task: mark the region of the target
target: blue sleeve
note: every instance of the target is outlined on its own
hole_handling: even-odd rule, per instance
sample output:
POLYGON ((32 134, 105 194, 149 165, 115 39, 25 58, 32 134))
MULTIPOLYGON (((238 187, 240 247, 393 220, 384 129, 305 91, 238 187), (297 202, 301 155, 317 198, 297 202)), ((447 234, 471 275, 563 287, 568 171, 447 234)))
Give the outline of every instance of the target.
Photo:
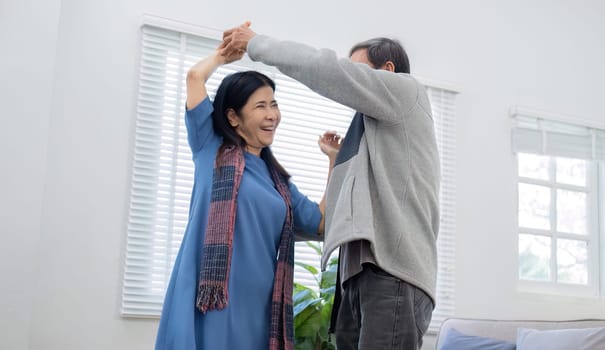
POLYGON ((312 201, 306 196, 302 194, 292 182, 290 182, 289 186, 291 194, 293 212, 294 214, 294 226, 296 230, 318 235, 318 230, 322 215, 321 214, 318 204, 312 201))
POLYGON ((213 106, 209 98, 207 97, 194 108, 185 111, 185 124, 187 129, 188 141, 193 154, 194 153, 198 152, 210 141, 214 138, 219 138, 214 131, 211 115, 213 111, 213 106))

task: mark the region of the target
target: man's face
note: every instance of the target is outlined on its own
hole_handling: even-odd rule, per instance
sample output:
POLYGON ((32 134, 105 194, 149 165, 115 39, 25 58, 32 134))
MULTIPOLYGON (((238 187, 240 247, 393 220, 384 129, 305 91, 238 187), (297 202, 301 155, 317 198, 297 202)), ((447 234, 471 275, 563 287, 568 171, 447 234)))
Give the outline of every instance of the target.
POLYGON ((362 63, 366 64, 375 69, 376 67, 369 61, 367 53, 367 49, 363 48, 365 49, 359 49, 353 52, 350 57, 351 61, 358 63, 362 63))

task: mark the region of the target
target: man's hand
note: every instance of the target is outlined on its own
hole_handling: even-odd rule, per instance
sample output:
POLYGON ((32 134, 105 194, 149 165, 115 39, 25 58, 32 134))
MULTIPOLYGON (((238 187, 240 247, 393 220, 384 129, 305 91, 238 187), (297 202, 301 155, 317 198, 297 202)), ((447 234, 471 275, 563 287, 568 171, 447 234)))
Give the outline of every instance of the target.
POLYGON ((257 34, 250 29, 251 21, 246 21, 245 23, 237 27, 227 30, 223 34, 223 41, 219 47, 220 54, 227 57, 231 56, 235 56, 240 53, 242 56, 245 51, 246 53, 248 42, 257 34))

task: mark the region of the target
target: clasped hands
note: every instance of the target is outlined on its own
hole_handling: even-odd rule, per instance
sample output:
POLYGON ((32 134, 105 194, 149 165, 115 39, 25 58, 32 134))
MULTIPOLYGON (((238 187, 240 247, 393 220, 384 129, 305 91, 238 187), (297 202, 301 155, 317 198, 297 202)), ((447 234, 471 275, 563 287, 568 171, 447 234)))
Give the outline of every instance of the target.
POLYGON ((250 29, 251 21, 247 21, 239 26, 224 31, 223 36, 223 40, 217 49, 217 53, 226 61, 223 63, 229 63, 241 59, 246 52, 248 43, 256 34, 255 32, 250 29))

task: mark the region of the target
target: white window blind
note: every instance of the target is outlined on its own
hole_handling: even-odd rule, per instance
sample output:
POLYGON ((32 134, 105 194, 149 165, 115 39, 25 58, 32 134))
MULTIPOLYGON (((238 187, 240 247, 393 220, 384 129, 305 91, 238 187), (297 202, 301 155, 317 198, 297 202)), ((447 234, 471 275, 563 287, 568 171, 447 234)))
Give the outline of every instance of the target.
POLYGON ((441 176, 440 199, 440 225, 437 248, 438 258, 438 269, 436 299, 436 305, 428 332, 437 333, 442 322, 447 318, 453 315, 455 304, 455 263, 456 197, 455 174, 456 154, 455 93, 444 89, 428 87, 427 90, 434 120, 437 143, 440 154, 441 176))
POLYGON ((561 157, 590 160, 605 160, 605 130, 576 124, 552 120, 527 114, 513 114, 514 125, 512 131, 512 138, 513 150, 517 152, 538 154, 561 157))
MULTIPOLYGON (((144 24, 142 30, 136 126, 127 235, 127 242, 122 295, 122 315, 136 317, 157 317, 160 313, 164 295, 188 219, 189 200, 193 178, 193 167, 184 124, 185 88, 185 76, 189 67, 214 50, 218 41, 201 36, 144 24)), ((344 135, 353 114, 351 110, 315 94, 303 85, 269 67, 246 59, 218 68, 207 84, 209 95, 213 98, 217 87, 226 75, 239 70, 255 69, 263 72, 276 81, 276 96, 282 115, 282 120, 272 147, 276 157, 292 176, 292 181, 312 200, 319 201, 325 188, 328 162, 317 146, 318 136, 328 129, 344 135)), ((439 146, 442 153, 442 220, 439 244, 440 269, 438 287, 438 307, 433 320, 440 321, 453 311, 453 267, 454 199, 454 168, 455 156, 454 93, 435 88, 428 88, 433 107, 439 146)), ((319 267, 319 257, 310 247, 296 243, 296 260, 319 267)), ((312 286, 316 283, 306 270, 295 267, 295 281, 312 286)))

